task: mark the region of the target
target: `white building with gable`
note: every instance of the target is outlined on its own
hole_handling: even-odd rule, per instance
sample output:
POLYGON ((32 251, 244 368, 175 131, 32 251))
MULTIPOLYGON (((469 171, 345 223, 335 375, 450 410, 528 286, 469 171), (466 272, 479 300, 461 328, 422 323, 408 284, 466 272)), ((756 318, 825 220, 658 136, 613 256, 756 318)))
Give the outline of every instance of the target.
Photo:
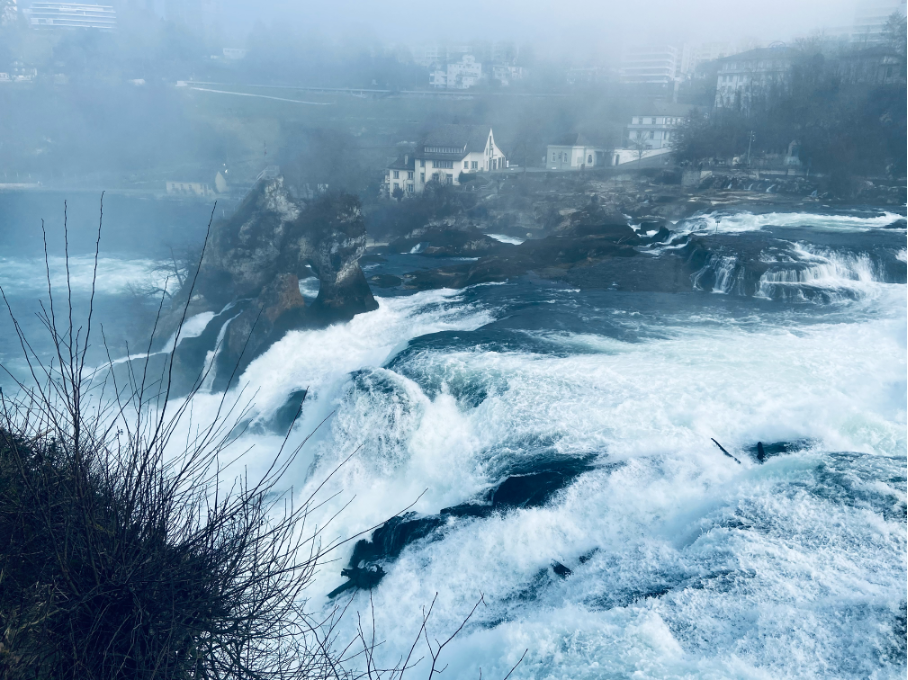
POLYGON ((456 186, 460 184, 460 174, 487 172, 506 169, 509 165, 505 154, 496 143, 490 126, 452 124, 442 126, 426 135, 413 154, 402 155, 386 168, 385 185, 388 195, 392 197, 398 188, 406 195, 423 191, 428 183, 434 182, 456 186))

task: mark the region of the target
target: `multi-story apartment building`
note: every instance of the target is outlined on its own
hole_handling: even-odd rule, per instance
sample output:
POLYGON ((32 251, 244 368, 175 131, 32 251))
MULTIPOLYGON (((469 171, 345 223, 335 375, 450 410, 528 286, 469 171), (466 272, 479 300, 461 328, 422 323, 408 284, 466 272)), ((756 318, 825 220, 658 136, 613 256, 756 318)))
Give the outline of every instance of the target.
POLYGON ((116 12, 112 6, 79 3, 59 2, 34 2, 25 12, 30 27, 42 29, 60 29, 83 28, 110 31, 116 30, 117 25, 116 12))
POLYGON ((448 63, 446 67, 436 69, 430 73, 430 85, 437 88, 456 89, 467 89, 476 85, 482 77, 482 64, 476 61, 474 57, 468 54, 463 56, 459 62, 448 63))
POLYGON ((737 107, 747 110, 787 86, 790 81, 793 55, 792 50, 784 47, 759 48, 721 59, 717 79, 715 103, 716 108, 732 108, 737 107))
POLYGON ((673 82, 680 72, 680 55, 678 49, 670 45, 659 47, 653 47, 635 46, 627 47, 622 54, 619 74, 620 82, 628 84, 667 84, 673 82))
POLYGON ((871 44, 878 44, 884 40, 883 31, 890 16, 894 13, 898 13, 905 17, 906 11, 906 0, 865 0, 857 4, 851 36, 852 42, 871 44))
POLYGON ((699 44, 687 43, 682 46, 679 68, 679 74, 692 74, 697 68, 701 64, 723 58, 732 54, 736 51, 732 43, 728 42, 708 42, 699 44))

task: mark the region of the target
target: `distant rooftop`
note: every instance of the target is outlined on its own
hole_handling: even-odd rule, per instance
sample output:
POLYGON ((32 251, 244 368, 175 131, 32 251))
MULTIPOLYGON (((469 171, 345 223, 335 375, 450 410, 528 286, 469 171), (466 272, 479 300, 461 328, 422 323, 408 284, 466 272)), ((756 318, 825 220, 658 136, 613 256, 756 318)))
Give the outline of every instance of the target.
POLYGON ((598 145, 582 133, 568 133, 570 134, 563 135, 551 142, 551 146, 588 146, 592 147, 598 145))
POLYGON ((491 126, 485 125, 472 125, 451 124, 440 126, 426 135, 420 147, 420 153, 425 154, 464 154, 474 152, 481 152, 485 149, 488 138, 491 132, 491 126))
POLYGON ((104 5, 80 3, 54 2, 34 2, 28 9, 24 10, 28 18, 29 25, 34 28, 92 28, 102 30, 115 30, 117 26, 116 13, 113 7, 104 5))

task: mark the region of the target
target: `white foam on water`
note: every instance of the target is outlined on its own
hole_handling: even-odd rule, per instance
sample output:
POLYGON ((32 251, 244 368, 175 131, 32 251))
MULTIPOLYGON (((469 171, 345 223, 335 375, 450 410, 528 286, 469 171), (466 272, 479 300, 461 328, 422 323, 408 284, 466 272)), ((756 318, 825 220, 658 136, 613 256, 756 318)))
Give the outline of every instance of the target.
POLYGON ((794 243, 792 249, 798 267, 786 267, 786 263, 782 263, 761 275, 755 296, 774 299, 779 298, 790 300, 807 300, 805 290, 822 289, 830 299, 841 299, 844 293, 850 298, 875 294, 880 288, 879 284, 885 280, 879 267, 867 253, 845 253, 794 243))
POLYGON ((731 215, 713 214, 697 216, 683 220, 674 225, 674 230, 683 233, 701 232, 710 233, 736 233, 760 230, 767 227, 798 227, 814 229, 820 231, 835 231, 858 232, 884 228, 899 220, 905 220, 904 216, 895 213, 885 212, 881 215, 873 217, 863 217, 844 215, 826 215, 822 214, 773 212, 764 214, 737 213, 731 215))
MULTIPOLYGON (((471 628, 450 652, 454 677, 502 676, 527 647, 531 651, 517 678, 672 677, 828 677, 896 676, 905 660, 881 664, 876 651, 889 639, 880 622, 905 594, 905 539, 902 515, 887 519, 864 503, 841 502, 841 493, 872 493, 904 503, 904 490, 889 480, 903 475, 906 440, 905 286, 889 286, 873 301, 855 305, 853 323, 812 323, 789 329, 784 323, 662 326, 663 337, 638 343, 565 335, 571 347, 582 341, 591 351, 563 356, 479 350, 420 350, 405 357, 408 378, 382 368, 341 396, 310 485, 357 445, 362 449, 328 486, 342 495, 324 509, 327 515, 353 500, 331 529, 346 537, 399 511, 426 489, 415 509, 429 514, 482 491, 493 454, 518 458, 541 442, 559 454, 597 453, 621 467, 589 472, 548 506, 451 524, 442 539, 406 549, 372 595, 387 655, 394 657, 411 642, 421 610, 439 592, 433 630, 450 633, 482 592, 489 606, 477 615, 489 628, 471 628), (756 465, 741 450, 745 445, 802 438, 819 442, 809 451, 756 465), (481 382, 487 393, 478 405, 456 400, 456 388, 481 382), (450 388, 430 397, 419 386, 419 376, 441 376, 450 388), (563 582, 550 575, 554 559, 576 572, 563 582), (744 462, 739 466, 719 452, 709 439, 713 436, 744 462), (846 458, 829 457, 834 450, 859 452, 846 458), (577 560, 598 548, 586 565, 577 560)), ((318 588, 326 592, 343 582, 333 564, 320 575, 318 588)))
POLYGON ((318 278, 313 276, 302 279, 299 280, 299 286, 300 294, 305 298, 309 300, 314 300, 318 295, 320 288, 320 282, 318 278))
MULTIPOLYGON (((492 311, 473 305, 464 304, 457 290, 436 290, 405 297, 377 298, 379 309, 358 315, 348 322, 313 331, 291 331, 250 364, 234 383, 227 395, 209 393, 204 389, 193 397, 192 410, 193 423, 210 423, 222 409, 222 402, 248 408, 247 416, 253 422, 267 422, 295 391, 306 389, 308 393, 302 416, 290 440, 291 448, 314 430, 338 405, 338 399, 352 372, 365 368, 381 366, 399 351, 413 338, 446 330, 473 330, 493 320, 492 311)), ((266 467, 282 443, 284 435, 255 432, 241 437, 230 449, 237 452, 253 446, 255 451, 243 457, 242 464, 249 466, 250 476, 266 467)), ((298 475, 303 475, 315 448, 309 445, 298 475)), ((190 422, 181 424, 180 435, 173 438, 175 445, 184 440, 190 422)), ((170 408, 178 408, 183 402, 175 399, 170 408)), ((211 356, 205 362, 213 362, 215 357, 211 356)))
POLYGON ((524 238, 515 237, 502 234, 497 234, 489 233, 485 235, 496 240, 504 243, 517 245, 521 244, 527 240, 524 238))
POLYGON ((703 275, 710 271, 715 271, 715 280, 711 292, 719 294, 744 294, 744 268, 740 267, 737 256, 721 256, 714 261, 710 261, 707 265, 693 275, 693 287, 698 290, 703 290, 700 282, 703 275))
POLYGON ((214 349, 207 351, 202 372, 202 383, 199 390, 204 393, 211 393, 217 374, 217 359, 223 348, 223 344, 226 333, 231 323, 237 316, 234 316, 224 322, 219 331, 216 339, 214 349))
MULTIPOLYGON (((178 286, 175 277, 169 277, 163 267, 168 263, 149 259, 124 259, 99 256, 96 285, 96 292, 102 295, 121 295, 129 293, 134 287, 143 288, 147 286, 160 289, 166 285, 170 290, 178 286)), ((0 257, 0 284, 8 294, 47 294, 46 268, 44 258, 14 258, 0 257)), ((90 255, 75 255, 69 257, 70 285, 76 295, 86 295, 91 293, 94 273, 94 257, 90 255)), ((57 296, 65 294, 67 287, 65 258, 55 256, 48 259, 53 289, 57 296)))
MULTIPOLYGON (((178 331, 174 331, 160 352, 167 353, 173 351, 175 345, 181 344, 184 339, 198 337, 203 333, 212 319, 219 315, 214 312, 209 311, 197 314, 190 317, 184 322, 182 328, 178 331), (179 341, 176 340, 179 333, 179 341)), ((231 304, 220 313, 222 313, 234 305, 231 304)))

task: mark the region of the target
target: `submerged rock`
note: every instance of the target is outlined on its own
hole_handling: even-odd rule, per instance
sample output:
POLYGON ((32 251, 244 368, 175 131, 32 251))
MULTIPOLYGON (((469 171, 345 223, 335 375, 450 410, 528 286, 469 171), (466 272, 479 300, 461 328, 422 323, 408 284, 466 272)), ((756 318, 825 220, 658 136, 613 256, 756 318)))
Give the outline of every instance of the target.
POLYGON ((553 572, 558 576, 564 579, 573 574, 573 571, 561 563, 556 561, 552 567, 553 572))
POLYGON ((474 257, 488 255, 494 253, 505 252, 515 246, 501 242, 482 233, 474 226, 452 226, 441 224, 429 226, 414 230, 408 234, 391 242, 388 247, 392 252, 403 253, 413 253, 429 257, 474 257))
POLYGON ((797 439, 797 440, 768 443, 759 442, 744 449, 753 459, 760 463, 764 462, 771 457, 795 453, 809 449, 815 443, 809 439, 797 439))
MULTIPOLYGON (((544 459, 519 468, 487 492, 477 501, 443 509, 439 515, 420 516, 412 512, 393 518, 375 530, 370 538, 357 541, 348 565, 341 573, 348 581, 328 594, 331 598, 352 588, 373 588, 386 573, 383 566, 399 557, 405 548, 418 540, 439 538, 441 529, 457 518, 468 517, 486 517, 494 512, 541 506, 548 502, 556 492, 572 483, 578 476, 594 467, 594 456, 544 459)), ((556 562, 566 573, 561 574, 556 568, 555 573, 563 577, 573 572, 556 562)))
POLYGON ((540 507, 548 502, 554 494, 571 483, 582 473, 591 470, 594 466, 592 457, 571 458, 566 457, 562 459, 548 460, 538 463, 527 469, 515 471, 486 493, 481 500, 441 509, 441 515, 484 517, 496 512, 520 508, 540 507))

